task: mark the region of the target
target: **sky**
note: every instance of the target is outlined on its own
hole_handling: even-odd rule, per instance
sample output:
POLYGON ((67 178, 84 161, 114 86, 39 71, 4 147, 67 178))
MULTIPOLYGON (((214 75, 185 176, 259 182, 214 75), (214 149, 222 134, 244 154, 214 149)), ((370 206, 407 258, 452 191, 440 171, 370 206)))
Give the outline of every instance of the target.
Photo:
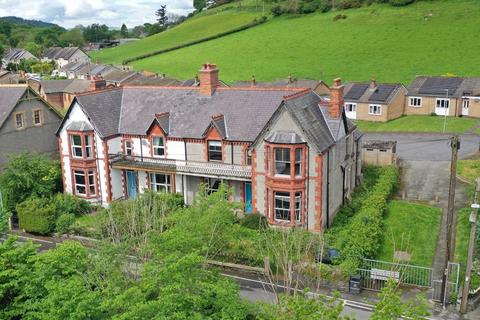
POLYGON ((26 19, 34 19, 57 24, 66 28, 71 28, 79 24, 86 25, 97 23, 119 28, 124 23, 130 28, 147 22, 152 23, 155 21, 155 11, 163 4, 167 5, 167 12, 186 15, 193 10, 193 0, 163 0, 159 1, 137 0, 24 0, 0 0, 0 16, 17 16, 26 19))

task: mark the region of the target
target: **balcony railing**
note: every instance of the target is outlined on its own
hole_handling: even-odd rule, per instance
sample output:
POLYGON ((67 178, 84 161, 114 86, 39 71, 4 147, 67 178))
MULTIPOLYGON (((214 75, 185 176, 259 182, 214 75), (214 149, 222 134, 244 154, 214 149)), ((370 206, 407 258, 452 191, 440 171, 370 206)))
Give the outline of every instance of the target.
POLYGON ((251 166, 246 166, 213 162, 191 161, 168 159, 155 157, 129 156, 121 154, 110 154, 110 161, 113 168, 130 169, 142 169, 148 171, 148 169, 155 170, 160 170, 170 172, 176 172, 187 175, 236 179, 241 180, 250 180, 251 176, 251 166))

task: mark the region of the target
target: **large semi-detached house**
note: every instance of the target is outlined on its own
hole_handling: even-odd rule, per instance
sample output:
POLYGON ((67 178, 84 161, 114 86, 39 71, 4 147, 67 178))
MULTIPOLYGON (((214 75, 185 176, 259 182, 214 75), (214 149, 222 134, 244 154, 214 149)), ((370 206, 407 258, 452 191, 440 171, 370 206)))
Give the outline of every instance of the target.
POLYGON ((193 202, 201 184, 205 183, 213 193, 223 182, 234 189, 232 200, 242 202, 247 213, 257 212, 266 216, 270 224, 281 226, 300 226, 313 231, 320 231, 332 221, 334 215, 356 186, 360 173, 359 141, 360 135, 355 126, 347 119, 343 110, 343 86, 338 78, 331 88, 331 98, 327 103, 309 88, 226 87, 220 86, 216 65, 205 64, 200 71, 200 85, 196 87, 122 87, 79 95, 74 99, 64 120, 57 133, 60 147, 60 153, 65 191, 101 204, 106 205, 116 199, 133 198, 148 189, 165 192, 177 192, 183 194, 186 205, 193 202))

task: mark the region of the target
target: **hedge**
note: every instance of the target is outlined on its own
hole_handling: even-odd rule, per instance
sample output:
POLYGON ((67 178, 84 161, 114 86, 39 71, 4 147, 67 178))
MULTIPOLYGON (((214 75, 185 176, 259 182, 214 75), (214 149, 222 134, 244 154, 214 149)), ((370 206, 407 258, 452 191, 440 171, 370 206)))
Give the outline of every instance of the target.
POLYGON ((349 273, 354 272, 360 265, 363 258, 373 258, 380 248, 383 236, 383 216, 386 210, 388 199, 394 191, 399 179, 399 172, 397 168, 393 166, 388 166, 381 169, 379 177, 373 189, 364 200, 360 209, 340 233, 343 243, 341 251, 341 266, 343 270, 349 273))
POLYGON ((142 55, 126 59, 122 63, 125 65, 132 62, 140 60, 172 51, 180 49, 201 43, 219 38, 241 31, 246 30, 253 27, 261 24, 267 21, 267 17, 263 16, 259 20, 255 19, 251 22, 245 25, 232 29, 228 31, 211 36, 192 41, 183 44, 168 48, 156 51, 142 55))
POLYGON ((19 219, 19 224, 20 228, 28 232, 37 233, 43 235, 51 234, 55 228, 55 224, 57 216, 55 205, 48 199, 42 198, 31 198, 17 205, 16 209, 19 219))

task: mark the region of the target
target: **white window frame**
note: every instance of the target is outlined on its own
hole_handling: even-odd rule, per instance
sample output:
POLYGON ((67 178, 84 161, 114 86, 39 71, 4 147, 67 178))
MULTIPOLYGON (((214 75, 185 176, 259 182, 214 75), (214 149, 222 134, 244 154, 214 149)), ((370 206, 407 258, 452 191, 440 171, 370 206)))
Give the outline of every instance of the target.
POLYGON ((89 196, 94 196, 97 194, 96 189, 97 191, 96 185, 95 170, 89 169, 87 171, 88 181, 87 179, 89 191, 89 196), (93 191, 92 189, 93 186, 93 191), (93 180, 90 180, 91 179, 93 180))
POLYGON ((288 192, 274 191, 274 206, 273 211, 274 217, 276 221, 286 221, 290 222, 291 220, 291 212, 290 193, 288 192), (280 218, 277 217, 277 210, 286 212, 287 210, 288 214, 288 219, 284 219, 280 218), (277 200, 282 201, 282 205, 281 207, 277 207, 277 200), (288 208, 284 205, 288 203, 288 208))
POLYGON ((26 127, 25 122, 25 113, 23 112, 17 112, 19 113, 15 113, 14 118, 15 116, 15 128, 18 130, 24 129, 26 127))
POLYGON ((75 195, 86 196, 87 196, 87 178, 85 174, 85 171, 81 170, 77 170, 75 169, 73 170, 74 174, 74 187, 75 195), (77 176, 79 176, 83 177, 84 181, 84 184, 78 183, 77 182, 77 176), (78 188, 79 187, 83 188, 84 192, 80 192, 78 188))
POLYGON ((449 109, 450 101, 450 99, 448 98, 436 98, 435 103, 435 107, 438 108, 449 109), (441 103, 442 102, 444 103, 441 103))
POLYGON ((133 154, 133 142, 130 140, 126 140, 125 139, 124 144, 125 155, 130 156, 134 155, 133 154))
POLYGON ((470 99, 468 98, 464 98, 462 102, 462 108, 467 109, 469 109, 470 101, 470 99))
POLYGON ((347 102, 345 104, 345 111, 348 112, 356 112, 357 110, 357 103, 353 103, 347 102))
POLYGON ((382 106, 377 104, 370 104, 369 107, 369 112, 367 112, 371 115, 375 115, 378 116, 378 115, 382 115, 382 106), (376 107, 376 111, 375 109, 376 107))
POLYGON ((152 155, 155 157, 165 157, 165 141, 164 137, 160 136, 153 136, 152 139, 152 155), (155 142, 156 140, 160 142, 162 143, 160 144, 156 144, 155 142))
POLYGON ((295 148, 295 155, 294 172, 295 176, 302 176, 302 167, 303 149, 301 148, 295 148), (297 151, 299 151, 299 156, 297 159, 297 151), (299 169, 297 175, 297 164, 299 169))
POLYGON ((93 137, 90 135, 85 135, 84 137, 83 135, 85 148, 85 153, 86 159, 90 159, 93 158, 93 142, 92 144, 93 137))
POLYGON ((154 172, 150 172, 152 173, 149 173, 150 183, 150 189, 155 191, 158 192, 162 192, 171 193, 172 191, 172 175, 168 174, 154 172), (157 175, 166 177, 165 178, 165 182, 163 183, 159 181, 157 181, 157 175))
POLYGON ((289 148, 274 148, 274 171, 276 176, 285 176, 283 177, 291 176, 291 154, 290 156, 291 149, 289 148), (277 163, 284 163, 289 168, 289 172, 288 174, 280 173, 277 172, 277 163), (282 159, 277 159, 277 151, 282 151, 282 158, 282 159), (288 155, 288 160, 283 158, 284 155, 288 155), (286 153, 283 152, 286 151, 286 153))
POLYGON ((295 222, 299 222, 301 221, 302 203, 302 192, 295 192, 294 201, 294 212, 295 222))
POLYGON ((78 134, 71 134, 70 137, 71 148, 72 156, 73 158, 82 159, 84 154, 84 152, 82 142, 82 135, 78 134), (78 144, 75 144, 75 137, 79 137, 80 142, 79 146, 78 144), (80 155, 77 155, 77 152, 74 150, 80 150, 80 155))
POLYGON ((208 161, 220 162, 223 161, 223 155, 222 146, 222 142, 219 140, 210 140, 207 142, 207 146, 208 150, 207 149, 208 156, 208 161), (218 152, 220 155, 220 159, 212 159, 211 157, 212 153, 217 154, 218 156, 218 152))
POLYGON ((422 107, 422 97, 418 97, 412 96, 413 97, 409 97, 409 106, 412 107, 422 107))

